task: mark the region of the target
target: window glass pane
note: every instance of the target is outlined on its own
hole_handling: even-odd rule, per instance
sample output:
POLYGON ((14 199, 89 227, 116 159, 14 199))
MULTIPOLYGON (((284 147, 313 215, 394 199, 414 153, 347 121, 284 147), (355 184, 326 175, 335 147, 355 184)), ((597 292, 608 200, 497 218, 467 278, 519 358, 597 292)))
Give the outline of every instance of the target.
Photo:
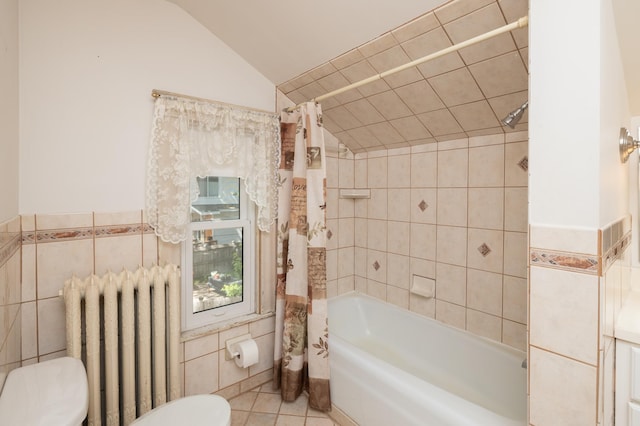
POLYGON ((234 220, 240 218, 240 178, 235 178, 207 176, 209 177, 199 178, 193 184, 197 184, 199 192, 198 198, 192 203, 191 210, 191 218, 192 222, 196 222, 216 220, 234 220))
POLYGON ((231 227, 218 229, 207 229, 193 231, 193 313, 200 312, 219 307, 243 302, 243 240, 242 227, 231 227))

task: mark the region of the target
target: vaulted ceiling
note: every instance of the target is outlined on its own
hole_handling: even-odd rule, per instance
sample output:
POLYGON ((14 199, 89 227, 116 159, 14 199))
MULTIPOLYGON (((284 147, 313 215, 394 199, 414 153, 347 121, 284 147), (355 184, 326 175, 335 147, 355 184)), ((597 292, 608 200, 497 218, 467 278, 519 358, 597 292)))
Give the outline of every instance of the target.
MULTIPOLYGON (((362 0, 326 0, 320 3, 313 2, 246 0, 239 2, 231 0, 170 0, 188 12, 270 80, 294 103, 303 102, 512 22, 528 14, 528 0, 396 0, 389 2, 362 0)), ((472 136, 527 130, 528 122, 526 112, 514 130, 502 125, 499 120, 528 100, 528 28, 523 28, 499 36, 322 101, 325 127, 354 152, 409 146, 472 136)), ((615 0, 617 17, 628 15, 636 0, 615 0)), ((629 39, 630 31, 619 31, 622 46, 629 39)))
POLYGON ((255 0, 167 0, 178 5, 229 46, 249 63, 276 85, 283 83, 342 54, 375 38, 391 29, 399 26, 439 6, 448 0, 395 0, 391 1, 365 0, 326 0, 320 1, 279 0, 275 1, 255 0))
MULTIPOLYGON (((527 62, 527 28, 501 35, 322 101, 325 127, 354 152, 409 146, 472 136, 500 133, 511 129, 502 126, 499 120, 527 100, 528 81, 527 62)), ((295 103, 303 102, 335 89, 417 59, 514 21, 527 14, 527 0, 496 1, 472 2, 451 2, 346 53, 279 86, 280 90, 295 103)), ((513 131, 527 129, 527 113, 513 131)))

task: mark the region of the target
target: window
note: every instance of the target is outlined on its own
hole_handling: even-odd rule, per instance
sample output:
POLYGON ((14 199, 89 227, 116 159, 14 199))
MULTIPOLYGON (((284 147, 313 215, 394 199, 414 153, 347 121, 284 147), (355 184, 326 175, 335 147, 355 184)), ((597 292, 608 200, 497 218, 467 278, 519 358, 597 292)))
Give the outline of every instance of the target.
POLYGON ((198 177, 197 182, 199 190, 199 196, 204 199, 201 201, 207 201, 206 198, 213 198, 218 197, 218 191, 219 177, 215 176, 209 176, 202 178, 198 177))
POLYGON ((249 202, 238 178, 209 176, 196 179, 200 195, 191 205, 191 240, 183 243, 183 325, 183 329, 190 329, 254 312, 254 290, 255 274, 253 270, 254 261, 253 238, 255 231, 254 227, 252 203, 249 202))

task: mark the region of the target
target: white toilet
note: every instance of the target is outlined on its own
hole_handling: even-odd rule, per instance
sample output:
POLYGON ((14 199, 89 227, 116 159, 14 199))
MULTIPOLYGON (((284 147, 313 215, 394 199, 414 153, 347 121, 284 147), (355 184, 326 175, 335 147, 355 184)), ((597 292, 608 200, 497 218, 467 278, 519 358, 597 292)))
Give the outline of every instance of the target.
POLYGON ((183 424, 193 426, 205 425, 218 426, 230 426, 231 410, 229 403, 223 398, 216 395, 205 394, 190 396, 171 401, 161 406, 155 408, 149 412, 135 420, 132 424, 136 426, 170 426, 183 424))
MULTIPOLYGON (((64 357, 15 369, 10 372, 0 393, 0 425, 67 426, 80 426, 88 413, 88 388, 86 371, 81 361, 71 357, 64 357)), ((194 395, 169 402, 152 410, 134 421, 135 426, 172 426, 176 424, 230 426, 231 409, 229 404, 224 398, 214 395, 194 395)))
POLYGON ((88 408, 88 389, 86 372, 81 361, 70 357, 63 357, 14 369, 8 374, 0 395, 0 425, 47 425, 76 426, 81 425, 86 416, 88 408))

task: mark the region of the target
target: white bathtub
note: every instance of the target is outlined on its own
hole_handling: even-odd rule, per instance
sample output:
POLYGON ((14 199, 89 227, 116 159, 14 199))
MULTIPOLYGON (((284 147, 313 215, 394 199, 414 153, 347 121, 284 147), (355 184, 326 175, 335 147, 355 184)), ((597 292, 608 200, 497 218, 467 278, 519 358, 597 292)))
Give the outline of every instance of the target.
POLYGON ((362 426, 429 425, 439 426, 488 425, 526 425, 526 370, 522 365, 525 353, 499 343, 493 342, 358 293, 350 293, 329 300, 329 340, 331 379, 331 393, 333 404, 362 426))

